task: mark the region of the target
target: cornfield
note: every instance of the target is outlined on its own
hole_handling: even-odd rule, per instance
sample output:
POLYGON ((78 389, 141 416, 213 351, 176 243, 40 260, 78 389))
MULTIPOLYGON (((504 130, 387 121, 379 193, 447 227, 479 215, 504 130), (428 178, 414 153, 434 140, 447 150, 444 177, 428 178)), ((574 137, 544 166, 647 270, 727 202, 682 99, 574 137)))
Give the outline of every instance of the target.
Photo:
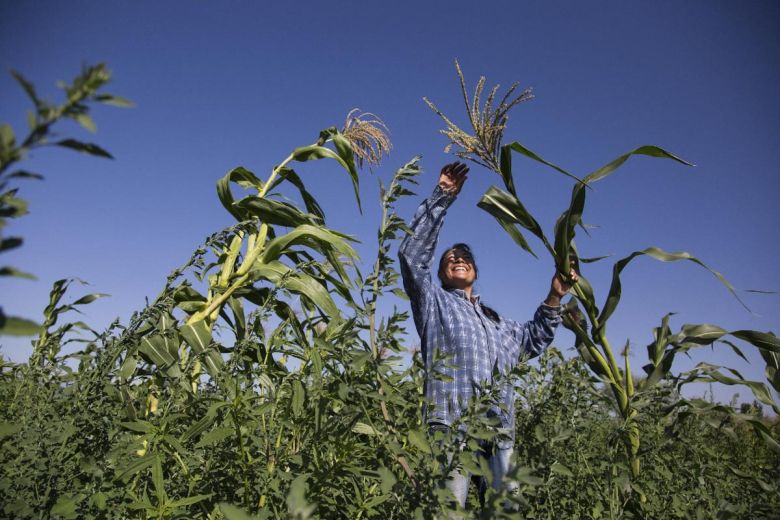
MULTIPOLYGON (((383 121, 376 115, 350 112, 342 129, 331 127, 276 161, 265 178, 239 166, 217 181, 217 197, 236 224, 211 235, 185 264, 171 272, 154 302, 101 332, 71 318, 73 311, 100 298, 100 293, 72 296, 75 279, 55 282, 42 322, 0 313, 1 333, 33 336, 33 353, 25 364, 0 359, 0 516, 10 518, 198 518, 240 520, 251 518, 447 518, 450 505, 441 479, 458 463, 489 480, 490 472, 474 454, 478 441, 493 439, 498 433, 482 412, 494 399, 487 390, 462 419, 468 430, 465 448, 450 460, 443 448, 453 443, 429 433, 421 419, 423 367, 416 353, 408 364, 401 356, 415 340, 407 333, 409 314, 403 309, 380 315, 378 303, 388 294, 400 294, 394 249, 407 227, 394 208, 399 198, 411 196, 421 171, 419 157, 401 166, 380 190, 380 224, 370 271, 361 273, 352 237, 326 226, 326 214, 293 168, 296 162, 335 160, 351 179, 359 209, 359 166, 379 163, 391 146, 383 121), (65 344, 82 341, 80 350, 65 354, 65 344)), ((482 101, 484 77, 471 97, 459 66, 458 70, 472 131, 462 130, 428 101, 447 124, 444 132, 460 155, 496 172, 504 187, 490 187, 480 203, 522 249, 535 254, 525 234, 533 234, 563 274, 573 260, 582 274, 566 307, 565 325, 575 332, 577 357, 568 359, 551 346, 536 366, 520 365, 507 375, 519 388, 515 465, 509 476, 521 485, 518 494, 489 491, 482 507, 472 495, 470 509, 479 518, 777 518, 780 502, 780 435, 777 420, 763 415, 780 412, 769 387, 779 392, 777 337, 772 333, 746 330, 728 331, 711 324, 684 325, 673 333, 668 314, 654 331, 642 377, 632 372, 626 351, 619 363, 605 331, 621 297, 620 273, 635 257, 646 256, 665 262, 685 260, 709 270, 733 293, 727 279, 690 254, 648 247, 615 262, 612 281, 601 306, 586 276, 589 259, 580 256, 574 240, 592 184, 608 176, 635 154, 666 159, 685 165, 684 160, 656 146, 641 146, 581 178, 542 158, 518 142, 502 143, 509 110, 530 96, 526 90, 514 97, 515 85, 496 106, 497 87, 482 101), (522 202, 511 171, 513 153, 538 161, 571 178, 573 196, 549 236, 522 202), (717 341, 759 349, 767 365, 768 383, 745 380, 736 371, 704 364, 684 374, 674 372, 674 357, 717 341), (681 387, 694 381, 748 385, 757 401, 737 411, 726 405, 681 396, 681 387), (516 503, 521 513, 504 511, 506 500, 516 503)), ((101 65, 85 69, 65 90, 67 101, 56 107, 39 100, 31 83, 14 73, 36 108, 30 134, 18 143, 9 125, 0 128, 0 208, 3 225, 25 214, 26 203, 11 184, 30 175, 14 166, 34 147, 52 144, 105 158, 111 154, 94 144, 67 139, 51 142, 52 127, 67 117, 89 127, 92 103, 129 104, 125 99, 102 92, 111 74, 101 65)), ((21 246, 21 238, 3 236, 0 251, 21 246)), ((3 276, 25 276, 23 270, 5 267, 3 276)))

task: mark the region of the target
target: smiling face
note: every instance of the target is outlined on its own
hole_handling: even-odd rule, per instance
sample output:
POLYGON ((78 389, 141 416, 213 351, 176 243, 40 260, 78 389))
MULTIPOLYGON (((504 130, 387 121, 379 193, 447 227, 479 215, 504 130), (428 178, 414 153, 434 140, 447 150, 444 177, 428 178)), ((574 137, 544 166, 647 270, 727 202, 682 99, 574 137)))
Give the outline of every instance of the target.
POLYGON ((464 244, 457 244, 445 252, 440 261, 438 275, 442 283, 445 287, 465 290, 473 285, 477 277, 477 269, 469 247, 464 244))

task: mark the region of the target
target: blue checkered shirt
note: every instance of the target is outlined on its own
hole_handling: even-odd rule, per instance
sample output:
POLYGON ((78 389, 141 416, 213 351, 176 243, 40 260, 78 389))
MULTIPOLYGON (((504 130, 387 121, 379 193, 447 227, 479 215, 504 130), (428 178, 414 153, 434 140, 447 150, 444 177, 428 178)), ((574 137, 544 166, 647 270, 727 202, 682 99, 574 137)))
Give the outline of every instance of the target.
MULTIPOLYGON (((400 265, 405 289, 410 298, 415 325, 421 340, 421 351, 426 372, 424 389, 425 403, 423 418, 428 423, 436 422, 451 425, 467 408, 469 400, 480 392, 484 385, 495 381, 493 368, 497 366, 499 374, 508 372, 517 364, 526 359, 537 356, 551 343, 556 327, 561 322, 560 307, 540 306, 531 321, 523 324, 501 317, 496 322, 486 314, 478 296, 474 296, 470 302, 463 290, 442 288, 431 276, 433 254, 447 209, 456 197, 446 193, 437 186, 432 195, 420 205, 410 225, 412 232, 404 238, 399 251, 400 265)), ((505 407, 493 406, 488 414, 500 417, 501 427, 510 438, 500 444, 510 444, 514 436, 514 389, 511 382, 503 378, 498 382, 500 399, 505 407)))

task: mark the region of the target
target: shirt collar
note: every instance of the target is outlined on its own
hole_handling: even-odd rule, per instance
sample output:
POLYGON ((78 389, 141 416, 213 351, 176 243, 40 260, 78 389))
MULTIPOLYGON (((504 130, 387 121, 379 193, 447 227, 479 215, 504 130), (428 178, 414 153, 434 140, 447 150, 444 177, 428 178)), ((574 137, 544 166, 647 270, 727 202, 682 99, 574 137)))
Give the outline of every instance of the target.
MULTIPOLYGON (((446 288, 444 289, 468 301, 467 294, 465 290, 453 288, 446 288)), ((475 304, 480 302, 480 295, 472 293, 472 300, 475 304)))

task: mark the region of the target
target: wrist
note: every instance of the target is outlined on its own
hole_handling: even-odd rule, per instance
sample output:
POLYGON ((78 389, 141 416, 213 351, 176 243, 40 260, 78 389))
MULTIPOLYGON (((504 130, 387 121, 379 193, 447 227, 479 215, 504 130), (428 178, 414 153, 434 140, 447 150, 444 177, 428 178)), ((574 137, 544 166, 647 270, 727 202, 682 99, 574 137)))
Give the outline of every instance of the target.
POLYGON ((559 295, 551 289, 543 303, 543 304, 550 307, 558 307, 561 305, 561 301, 562 295, 559 295))

